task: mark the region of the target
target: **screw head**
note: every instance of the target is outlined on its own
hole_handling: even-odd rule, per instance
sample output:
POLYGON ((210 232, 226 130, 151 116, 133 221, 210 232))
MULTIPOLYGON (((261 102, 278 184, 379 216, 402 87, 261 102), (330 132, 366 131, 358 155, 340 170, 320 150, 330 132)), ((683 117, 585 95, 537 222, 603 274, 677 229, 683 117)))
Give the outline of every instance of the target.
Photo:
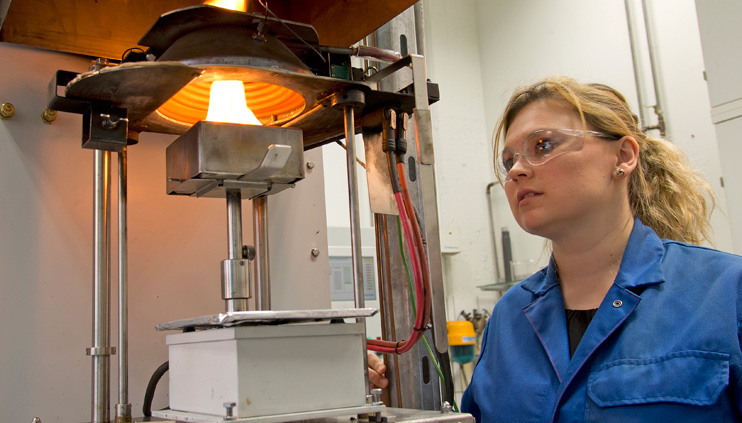
POLYGON ((7 119, 8 119, 14 116, 14 112, 15 110, 14 106, 10 103, 3 103, 1 107, 0 108, 0 118, 7 119))
POLYGON ((307 169, 314 169, 315 165, 316 164, 312 161, 308 161, 306 164, 307 169))
POLYGON ((313 257, 317 258, 320 254, 320 250, 316 248, 313 248, 311 251, 312 258, 313 257))

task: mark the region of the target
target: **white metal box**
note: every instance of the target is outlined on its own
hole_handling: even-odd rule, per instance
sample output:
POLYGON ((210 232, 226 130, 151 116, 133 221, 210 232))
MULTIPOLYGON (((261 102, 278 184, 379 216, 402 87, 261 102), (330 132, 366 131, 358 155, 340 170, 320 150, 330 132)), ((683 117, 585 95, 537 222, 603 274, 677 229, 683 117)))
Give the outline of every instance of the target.
POLYGON ((225 416, 224 402, 236 402, 233 415, 241 418, 362 406, 366 404, 366 398, 363 339, 365 335, 362 324, 332 324, 327 323, 232 327, 167 335, 169 348, 170 406, 172 410, 219 416, 225 416))

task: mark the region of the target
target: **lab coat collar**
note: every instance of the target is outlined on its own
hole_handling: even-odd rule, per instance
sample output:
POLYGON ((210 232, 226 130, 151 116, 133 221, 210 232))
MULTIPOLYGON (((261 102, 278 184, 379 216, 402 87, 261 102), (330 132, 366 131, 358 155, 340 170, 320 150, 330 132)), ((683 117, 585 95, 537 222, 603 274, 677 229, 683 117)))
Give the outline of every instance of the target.
MULTIPOLYGON (((662 241, 652 229, 642 223, 639 218, 635 218, 633 228, 623 256, 619 271, 614 283, 622 288, 631 290, 645 286, 664 282, 664 275, 660 263, 664 253, 664 247, 662 241)), ((540 297, 552 288, 559 284, 553 255, 547 267, 537 272, 523 282, 520 287, 540 297)))
POLYGON ((553 258, 547 268, 543 269, 524 282, 521 287, 537 296, 534 301, 523 308, 526 317, 532 325, 548 356, 559 382, 558 394, 552 418, 555 416, 564 394, 574 378, 597 349, 633 312, 641 300, 638 288, 664 282, 664 277, 661 266, 664 249, 662 241, 652 230, 635 218, 634 226, 626 248, 618 274, 613 285, 604 299, 573 357, 570 359, 563 297, 558 285, 553 258))

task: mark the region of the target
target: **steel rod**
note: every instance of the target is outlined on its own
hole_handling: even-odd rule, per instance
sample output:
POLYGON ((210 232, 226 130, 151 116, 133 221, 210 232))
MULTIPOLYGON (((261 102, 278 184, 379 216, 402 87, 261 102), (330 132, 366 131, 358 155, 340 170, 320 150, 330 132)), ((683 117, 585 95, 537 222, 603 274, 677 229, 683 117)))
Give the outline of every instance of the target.
POLYGON ((353 281, 355 305, 356 308, 365 308, 365 301, 363 281, 363 269, 360 230, 359 198, 357 184, 356 152, 354 118, 354 108, 350 105, 344 105, 347 164, 351 227, 351 250, 353 271, 353 281))
MULTIPOLYGON (((365 308, 365 294, 363 282, 363 269, 360 230, 360 217, 359 198, 357 184, 356 151, 355 134, 354 109, 352 105, 347 104, 343 106, 345 122, 346 156, 348 179, 348 185, 350 209, 351 229, 351 251, 353 270, 353 281, 355 305, 356 308, 365 308)), ((366 354, 366 341, 364 337, 363 342, 363 353, 364 368, 368 369, 368 358, 366 354)), ((365 324, 365 319, 358 317, 357 322, 363 324, 364 334, 366 329, 365 324)), ((364 372, 365 380, 365 385, 369 386, 369 380, 368 371, 364 372)))
POLYGON ((116 421, 129 421, 131 417, 131 405, 128 393, 128 218, 127 214, 128 196, 128 168, 127 147, 123 147, 122 151, 118 155, 118 289, 118 310, 119 322, 118 345, 118 372, 119 390, 118 403, 116 407, 116 421))
POLYGON ((94 150, 94 207, 93 214, 94 226, 93 301, 93 347, 88 351, 92 357, 92 423, 109 423, 110 388, 109 384, 110 370, 110 224, 110 151, 94 150))
MULTIPOLYGON (((242 200, 241 192, 238 190, 230 190, 226 192, 227 208, 228 240, 228 259, 233 260, 238 260, 242 259, 242 248, 243 244, 242 231, 242 210, 241 206, 242 200)), ((227 300, 227 312, 242 311, 247 311, 248 307, 247 298, 231 298, 227 300)), ((243 284, 248 284, 245 279, 240 278, 238 283, 243 284)), ((249 292, 247 285, 240 289, 244 292, 249 292)))
POLYGON ((241 191, 227 191, 226 195, 227 205, 228 242, 228 259, 238 259, 242 258, 242 231, 241 208, 241 191))
POLYGON ((270 276, 269 271, 270 267, 268 235, 268 219, 267 221, 268 210, 267 197, 260 197, 253 200, 253 220, 254 226, 255 260, 256 300, 256 308, 259 310, 271 310, 271 305, 270 276))

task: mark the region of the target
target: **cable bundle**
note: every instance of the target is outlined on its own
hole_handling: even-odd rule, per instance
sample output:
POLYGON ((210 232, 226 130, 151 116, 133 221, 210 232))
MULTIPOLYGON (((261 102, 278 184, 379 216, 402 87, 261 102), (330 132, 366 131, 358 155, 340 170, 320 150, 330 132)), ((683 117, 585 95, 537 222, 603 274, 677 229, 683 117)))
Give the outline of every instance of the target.
POLYGON ((431 301, 429 268, 420 228, 406 181, 403 158, 404 152, 399 151, 400 143, 397 139, 397 165, 394 165, 395 159, 393 150, 385 146, 392 185, 400 217, 408 251, 413 268, 415 301, 415 321, 412 332, 407 340, 397 342, 380 340, 367 340, 368 349, 378 352, 400 354, 410 350, 415 343, 421 338, 429 323, 431 308, 431 301))

